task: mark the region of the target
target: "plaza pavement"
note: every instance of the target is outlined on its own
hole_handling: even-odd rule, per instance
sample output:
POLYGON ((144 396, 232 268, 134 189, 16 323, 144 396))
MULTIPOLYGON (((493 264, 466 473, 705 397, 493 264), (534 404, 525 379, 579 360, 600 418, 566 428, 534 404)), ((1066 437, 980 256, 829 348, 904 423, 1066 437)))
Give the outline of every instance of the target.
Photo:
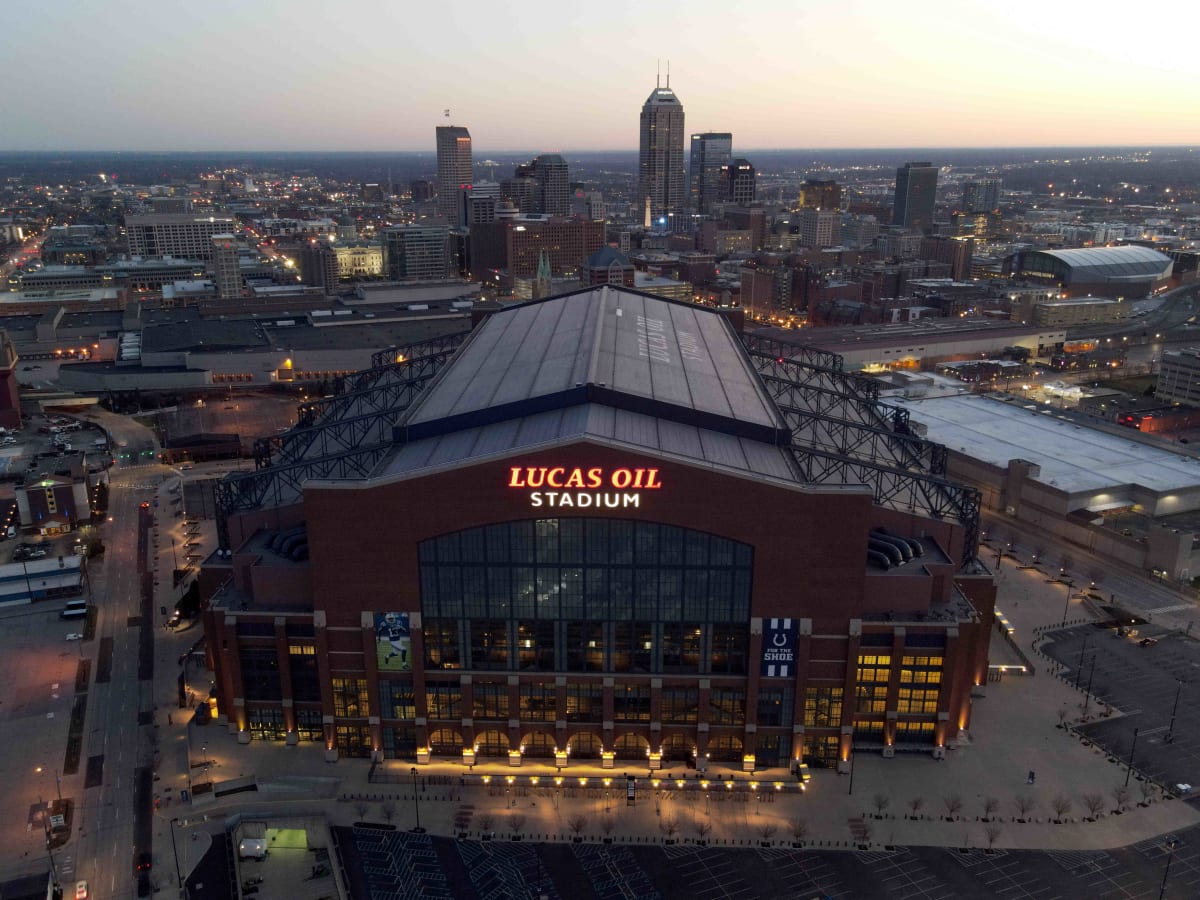
MULTIPOLYGON (((1004 677, 977 688, 969 733, 941 762, 928 755, 902 754, 889 760, 875 754, 856 754, 852 776, 817 769, 803 794, 785 769, 760 770, 752 776, 713 764, 705 775, 714 783, 706 792, 680 766, 659 772, 661 796, 646 786, 634 805, 626 805, 623 774, 634 774, 645 787, 651 773, 618 760, 614 771, 573 762, 560 773, 549 763, 529 760, 516 769, 499 762, 478 764, 470 774, 457 762, 437 762, 417 767, 424 786, 415 796, 407 775, 412 763, 389 761, 382 770, 400 775, 400 783, 371 784, 368 760, 346 758, 328 764, 320 747, 238 742, 222 723, 198 726, 174 702, 179 655, 200 636, 199 625, 158 638, 155 683, 160 754, 155 784, 154 844, 157 882, 173 881, 171 828, 175 820, 175 847, 185 872, 200 859, 210 833, 224 828, 226 816, 243 813, 266 819, 323 814, 331 825, 347 825, 363 819, 383 822, 390 811, 397 828, 413 827, 416 814, 427 831, 451 836, 464 829, 476 838, 486 825, 503 837, 518 815, 525 839, 570 840, 572 819, 582 815, 584 838, 600 840, 610 819, 614 841, 661 842, 663 819, 677 821, 676 840, 704 838, 711 844, 756 844, 765 837, 784 847, 793 841, 793 822, 803 819, 807 846, 908 845, 1073 850, 1119 847, 1197 825, 1200 816, 1190 803, 1158 794, 1145 806, 1133 780, 1126 810, 1115 815, 1112 788, 1125 780, 1125 769, 1058 726, 1060 708, 1077 718, 1083 694, 1046 670, 1047 661, 1034 651, 1035 632, 1062 622, 1066 588, 1040 570, 1020 567, 1006 557, 999 569, 1000 607, 1013 625, 1015 642, 1038 667, 1037 675, 1004 677), (205 758, 214 783, 253 778, 259 789, 200 803, 179 800, 192 772, 202 781, 205 758), (745 789, 752 779, 759 784, 747 803, 719 797, 732 793, 714 785, 731 775, 745 789), (1105 810, 1096 821, 1085 821, 1084 795, 1102 795, 1105 810), (1052 801, 1061 794, 1072 801, 1061 825, 1053 823, 1052 801), (963 806, 951 822, 946 819, 945 800, 957 794, 963 806), (983 819, 987 797, 997 800, 991 831, 983 819), (689 776, 688 791, 679 791, 665 775, 689 776), (1022 823, 1016 801, 1031 798, 1022 823), (883 814, 876 813, 875 795, 888 799, 883 814), (915 817, 909 814, 913 798, 924 801, 915 817), (762 792, 776 795, 771 803, 754 799, 762 792), (561 792, 553 786, 557 774, 564 778, 561 792), (1029 771, 1036 771, 1036 784, 1025 783, 1029 771), (614 778, 607 792, 601 779, 614 778)), ((171 533, 179 538, 182 519, 173 518, 169 502, 158 507, 158 606, 171 604, 171 533)), ((191 666, 188 683, 201 697, 209 690, 209 674, 191 666)), ((1072 595, 1066 619, 1086 620, 1090 614, 1080 595, 1072 595)), ((1016 654, 996 634, 993 639, 996 660, 1011 663, 1016 654)), ((204 553, 216 546, 212 521, 202 522, 204 553)), ((1172 613, 1173 627, 1184 628, 1195 610, 1172 613)))

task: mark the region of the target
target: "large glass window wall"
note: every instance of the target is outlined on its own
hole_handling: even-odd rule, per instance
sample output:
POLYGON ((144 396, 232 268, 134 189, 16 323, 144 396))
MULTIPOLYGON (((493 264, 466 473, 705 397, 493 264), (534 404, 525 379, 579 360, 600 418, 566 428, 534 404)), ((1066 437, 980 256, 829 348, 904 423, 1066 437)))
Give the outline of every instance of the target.
POLYGON ((750 546, 702 532, 654 523, 623 520, 572 518, 516 521, 467 530, 424 541, 419 548, 426 667, 447 669, 654 674, 746 674, 752 555, 750 546))

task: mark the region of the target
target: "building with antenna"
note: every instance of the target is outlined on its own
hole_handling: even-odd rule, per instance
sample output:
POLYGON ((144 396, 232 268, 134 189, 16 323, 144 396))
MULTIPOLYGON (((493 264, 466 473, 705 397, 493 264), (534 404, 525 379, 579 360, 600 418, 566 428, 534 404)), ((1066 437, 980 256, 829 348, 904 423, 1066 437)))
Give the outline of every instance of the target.
POLYGON ((684 161, 684 112, 681 102, 670 88, 668 71, 665 87, 658 83, 643 105, 640 120, 639 173, 637 198, 639 215, 647 227, 669 229, 671 217, 684 215, 688 190, 684 161))

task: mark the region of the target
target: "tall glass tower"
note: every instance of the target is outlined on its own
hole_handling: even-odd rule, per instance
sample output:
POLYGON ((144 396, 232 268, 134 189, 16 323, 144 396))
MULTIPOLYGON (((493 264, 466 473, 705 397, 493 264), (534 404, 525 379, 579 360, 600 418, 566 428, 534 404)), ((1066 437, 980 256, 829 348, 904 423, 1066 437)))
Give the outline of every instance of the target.
POLYGON ((927 162, 908 162, 898 169, 892 225, 924 231, 928 231, 932 226, 938 174, 938 168, 927 162))
POLYGON ((669 86, 669 75, 666 87, 657 86, 642 107, 640 122, 640 142, 638 191, 639 213, 649 227, 670 228, 670 216, 684 215, 687 193, 687 186, 684 162, 684 113, 681 103, 669 86))
POLYGON ((467 128, 458 126, 437 126, 436 131, 436 141, 438 176, 438 190, 437 207, 439 214, 445 217, 452 226, 461 224, 458 199, 460 188, 473 182, 472 147, 471 137, 467 128))
POLYGON ((732 133, 709 133, 691 134, 689 177, 690 181, 691 207, 695 213, 703 215, 710 213, 713 205, 721 196, 721 169, 731 161, 732 133))

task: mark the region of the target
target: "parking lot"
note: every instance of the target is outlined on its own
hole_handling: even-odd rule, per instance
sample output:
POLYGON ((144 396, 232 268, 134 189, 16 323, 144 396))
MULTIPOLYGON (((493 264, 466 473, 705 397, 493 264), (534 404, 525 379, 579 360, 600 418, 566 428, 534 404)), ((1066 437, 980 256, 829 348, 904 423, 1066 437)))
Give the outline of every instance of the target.
MULTIPOLYGON (((1127 760, 1132 748, 1135 769, 1163 785, 1191 784, 1200 787, 1200 651, 1200 641, 1148 624, 1141 624, 1136 637, 1117 637, 1115 630, 1088 625, 1052 632, 1042 651, 1066 667, 1069 680, 1080 684, 1080 703, 1087 701, 1087 686, 1091 683, 1091 700, 1087 702, 1089 720, 1077 730, 1120 760, 1127 760), (1121 715, 1103 716, 1104 704, 1111 704, 1121 715), (1135 728, 1138 732, 1136 748, 1133 744, 1135 728)), ((1081 714, 1083 708, 1072 710, 1072 719, 1081 714)), ((1130 783, 1136 797, 1137 784, 1130 783)))

